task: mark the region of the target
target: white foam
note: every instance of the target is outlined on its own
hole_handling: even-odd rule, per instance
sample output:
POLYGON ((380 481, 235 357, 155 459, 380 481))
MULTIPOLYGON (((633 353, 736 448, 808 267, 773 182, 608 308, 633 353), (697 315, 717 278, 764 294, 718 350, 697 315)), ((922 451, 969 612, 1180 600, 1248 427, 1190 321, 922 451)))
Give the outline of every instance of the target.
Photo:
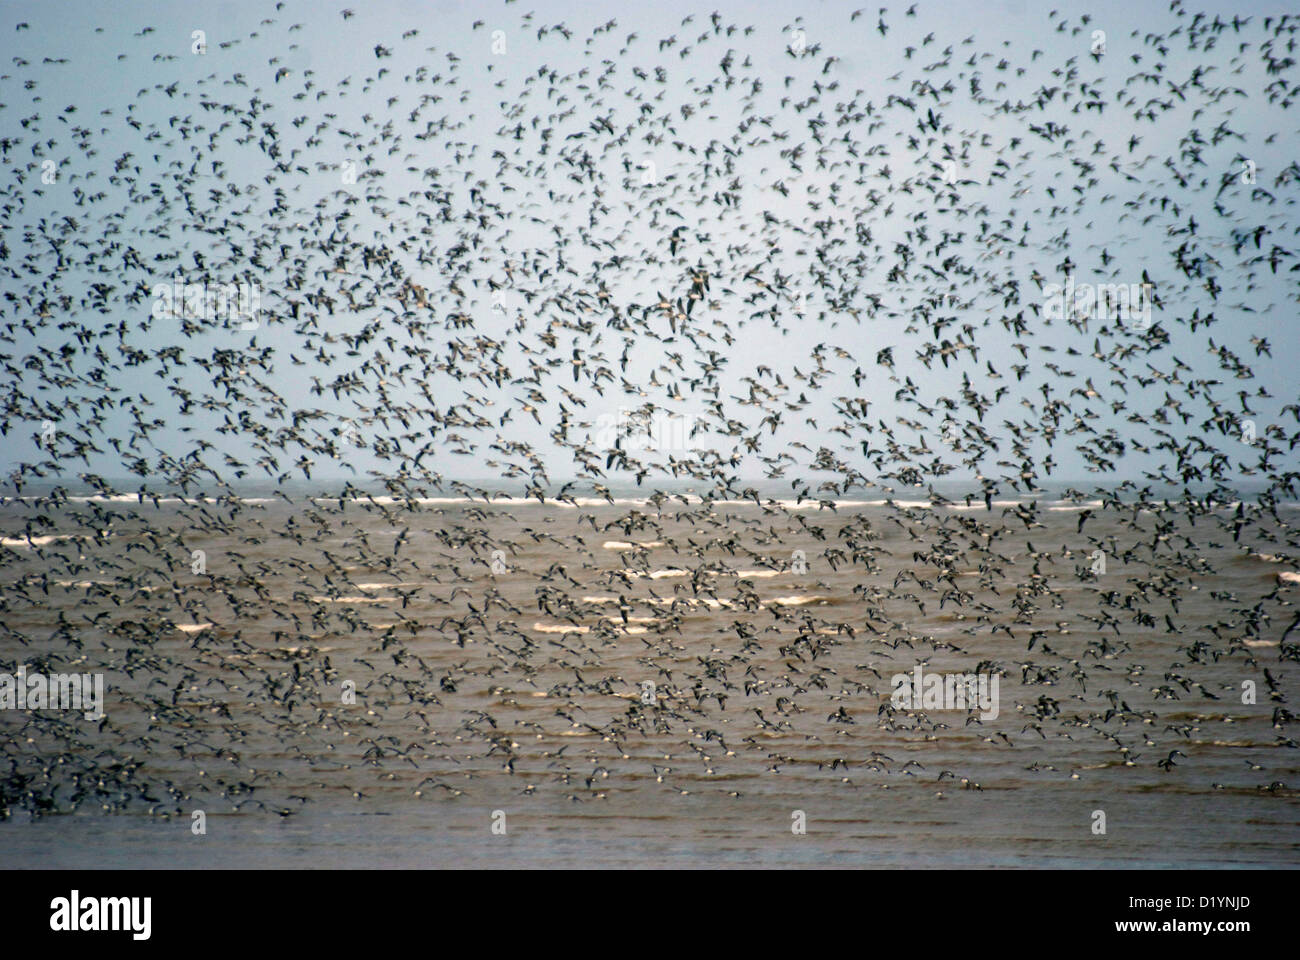
POLYGON ((649 573, 627 569, 625 569, 621 572, 631 578, 637 578, 648 577, 655 580, 669 578, 677 578, 690 576, 690 571, 678 569, 669 569, 652 571, 649 573))
POLYGON ((318 603, 379 603, 400 602, 399 598, 387 597, 343 596, 337 597, 313 596, 310 601, 318 603))
POLYGON ((91 539, 87 536, 70 534, 62 535, 55 534, 31 537, 0 538, 0 546, 11 547, 41 547, 57 541, 68 540, 91 539))

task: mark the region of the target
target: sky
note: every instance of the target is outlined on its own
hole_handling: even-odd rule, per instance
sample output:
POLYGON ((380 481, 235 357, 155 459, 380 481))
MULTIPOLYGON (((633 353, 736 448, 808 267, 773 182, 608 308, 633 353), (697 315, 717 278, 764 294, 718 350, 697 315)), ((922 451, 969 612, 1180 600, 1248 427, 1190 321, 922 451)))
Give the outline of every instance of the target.
MULTIPOLYGON (((894 429, 899 443, 954 466, 953 480, 1019 472, 1010 426, 1042 422, 1024 406, 1057 395, 1125 450, 1101 479, 1071 438, 1025 433, 1028 457, 1060 482, 1136 479, 1172 460, 1159 438, 1186 446, 1215 408, 1187 383, 1211 378, 1220 408, 1292 432, 1300 341, 1295 332, 1293 111, 1268 98, 1262 21, 1283 5, 1110 3, 1052 8, 1027 2, 876 5, 811 4, 403 3, 10 3, 0 10, 3 187, 5 411, 1 472, 47 461, 46 476, 70 482, 82 472, 151 483, 194 454, 228 479, 299 475, 292 441, 269 472, 254 463, 289 424, 327 437, 334 455, 310 454, 313 481, 396 469, 386 409, 435 410, 442 425, 400 445, 439 477, 474 479, 536 470, 561 483, 579 466, 551 437, 565 411, 603 466, 610 425, 651 404, 698 431, 675 451, 637 451, 660 463, 715 449, 740 477, 820 482, 823 447, 869 479, 879 434, 835 433, 845 402, 894 429), (1064 280, 1068 261, 1078 283, 1155 283, 1152 331, 1050 319, 1039 284, 1064 280), (225 318, 193 325, 153 315, 154 289, 181 277, 257 286, 258 325, 225 318), (690 289, 692 270, 711 277, 695 344, 647 314, 654 336, 608 324, 611 303, 627 318, 690 289), (404 281, 420 286, 432 321, 418 345, 390 295, 404 281), (1189 50, 1184 34, 1197 11, 1253 19, 1189 50), (325 282, 344 296, 304 334, 305 294, 325 282), (476 336, 497 345, 503 378, 475 377, 476 336), (1001 444, 981 465, 963 465, 967 426, 1001 444), (1237 383, 1210 344, 1229 347, 1255 374, 1237 383), (974 350, 924 356, 971 324, 974 350), (962 377, 991 403, 979 420, 962 400, 962 377), (79 324, 94 330, 110 364, 73 335, 79 324), (552 356, 560 363, 533 385, 519 379, 552 356), (1284 254, 1278 267, 1246 261, 1276 245, 1284 254), (1139 346, 1119 361, 1131 377, 1113 386, 1115 350, 1139 346), (403 346, 419 346, 410 371, 394 377, 403 346), (755 380, 781 397, 746 405, 755 380), (1200 256, 1202 273, 1191 283, 1177 265, 1200 256), (1249 158, 1263 196, 1240 181, 1249 158), (574 349, 587 359, 583 373, 567 376, 574 349), (56 457, 37 444, 52 427, 56 457), (223 362, 238 382, 213 381, 223 362), (81 437, 102 451, 77 456, 81 437)), ((1221 439, 1229 479, 1246 479, 1255 448, 1221 439)), ((1296 469, 1284 442, 1274 469, 1296 469)))

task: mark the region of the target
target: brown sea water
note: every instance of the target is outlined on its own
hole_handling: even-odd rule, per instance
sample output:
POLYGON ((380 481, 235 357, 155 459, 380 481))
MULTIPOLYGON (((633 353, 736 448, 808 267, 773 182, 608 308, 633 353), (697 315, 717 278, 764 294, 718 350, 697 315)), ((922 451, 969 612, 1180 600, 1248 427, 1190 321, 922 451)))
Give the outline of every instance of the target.
POLYGON ((1263 514, 1234 541, 1234 504, 1199 514, 1039 500, 1031 527, 1010 502, 935 507, 846 501, 833 510, 806 503, 589 501, 572 504, 300 500, 138 504, 133 497, 41 508, 10 500, 0 512, 4 593, 0 669, 104 674, 105 721, 66 711, 1 711, 5 859, 14 866, 632 866, 1276 866, 1300 864, 1300 755, 1294 747, 1298 631, 1280 645, 1298 588, 1277 576, 1300 568, 1282 526, 1263 514), (923 670, 999 675, 999 716, 980 722, 978 711, 894 708, 892 676, 923 670), (206 814, 206 835, 191 832, 195 810, 206 814), (1256 684, 1256 703, 1242 703, 1243 681, 1256 684), (799 810, 807 833, 791 833, 799 810))

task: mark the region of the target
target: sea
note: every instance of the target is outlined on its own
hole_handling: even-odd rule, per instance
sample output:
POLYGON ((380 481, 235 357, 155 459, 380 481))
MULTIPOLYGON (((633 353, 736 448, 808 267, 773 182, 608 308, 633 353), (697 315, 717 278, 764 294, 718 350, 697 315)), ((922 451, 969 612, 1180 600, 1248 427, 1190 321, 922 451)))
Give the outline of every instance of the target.
POLYGON ((1300 628, 1282 640, 1297 608, 1296 503, 1062 489, 996 495, 870 490, 798 498, 772 488, 719 493, 685 486, 654 497, 636 486, 541 500, 471 486, 452 492, 189 491, 153 496, 54 489, 14 491, 0 505, 0 672, 102 674, 103 719, 69 709, 0 709, 0 844, 11 867, 56 868, 1274 868, 1300 865, 1300 759, 1292 714, 1300 685, 1300 628), (897 691, 917 673, 997 677, 997 711, 944 702, 899 705, 897 691))

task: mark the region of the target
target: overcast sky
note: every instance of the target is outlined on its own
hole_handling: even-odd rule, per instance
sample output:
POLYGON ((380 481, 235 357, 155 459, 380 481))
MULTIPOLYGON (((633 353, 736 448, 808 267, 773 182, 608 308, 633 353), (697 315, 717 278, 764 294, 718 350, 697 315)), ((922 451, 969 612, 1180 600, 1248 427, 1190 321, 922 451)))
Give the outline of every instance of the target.
MULTIPOLYGON (((527 400, 528 387, 427 372, 439 413, 480 411, 493 427, 440 431, 421 465, 449 477, 489 477, 520 457, 490 448, 496 438, 530 444, 556 481, 575 474, 571 454, 551 443, 561 402, 596 444, 601 423, 646 399, 707 426, 698 441, 727 455, 738 446, 692 381, 707 353, 606 328, 599 342, 562 328, 552 349, 538 340, 551 316, 576 309, 601 285, 622 309, 685 295, 689 265, 711 270, 714 340, 721 405, 751 433, 767 412, 737 403, 762 365, 808 402, 762 432, 766 456, 789 450, 810 480, 813 450, 843 444, 835 398, 864 398, 906 445, 921 436, 946 458, 938 423, 895 395, 910 377, 925 408, 959 395, 964 372, 981 395, 1008 388, 982 420, 995 438, 1003 421, 1036 420, 1020 402, 1095 384, 1093 427, 1154 448, 1153 422, 1131 421, 1173 394, 1193 417, 1160 427, 1181 439, 1196 434, 1212 408, 1159 378, 1115 388, 1107 361, 1092 356, 1100 323, 1082 330, 1040 317, 1039 280, 1060 280, 1067 257, 1079 283, 1156 283, 1168 348, 1124 360, 1129 374, 1178 371, 1182 382, 1215 378, 1217 401, 1238 411, 1243 388, 1262 432, 1298 394, 1294 263, 1242 265, 1275 244, 1294 250, 1295 181, 1274 182, 1293 159, 1295 112, 1267 100, 1263 19, 1283 5, 1250 6, 1251 23, 1191 52, 1181 33, 1157 48, 1148 35, 1191 26, 1165 4, 1123 2, 1052 8, 1024 1, 870 6, 851 4, 354 2, 345 20, 343 3, 9 3, 0 12, 5 71, 0 90, 7 262, 4 351, 25 374, 5 385, 9 419, 0 470, 43 459, 34 442, 47 419, 70 437, 82 433, 89 409, 65 401, 97 394, 89 344, 60 388, 44 384, 24 359, 72 339, 62 321, 133 326, 128 341, 150 354, 174 344, 191 356, 232 349, 258 360, 244 371, 283 399, 283 408, 358 420, 366 442, 315 460, 314 479, 396 467, 373 453, 386 428, 371 419, 379 379, 394 402, 428 404, 423 391, 372 366, 359 374, 372 393, 314 392, 364 362, 392 331, 381 302, 321 315, 317 329, 337 342, 295 334, 288 278, 295 253, 311 271, 332 269, 330 252, 303 247, 304 238, 340 236, 387 251, 404 276, 428 291, 438 317, 468 313, 475 326, 437 330, 425 346, 445 360, 448 340, 497 339, 514 378, 546 349, 565 362, 542 384, 545 406, 527 400), (255 331, 221 324, 187 338, 166 318, 143 328, 153 297, 127 302, 131 287, 199 276, 196 251, 216 280, 257 282, 262 309, 255 331), (916 305, 943 295, 937 314, 975 327, 979 354, 919 359, 935 331, 914 321, 916 305), (746 273, 761 263, 764 276, 789 278, 775 321, 759 316, 746 273), (638 389, 573 380, 566 365, 575 346, 638 389), (1179 246, 1217 259, 1215 292, 1178 273, 1179 246), (41 286, 73 297, 35 333, 21 327, 41 286), (945 146, 960 158, 954 204, 906 181, 942 178, 945 146), (1208 342, 1229 345, 1256 377, 1233 383, 1208 342), (1249 156, 1272 203, 1238 182, 1217 192, 1249 156), (1269 228, 1262 249, 1233 250, 1233 231, 1269 228), (902 243, 929 267, 890 279, 902 243), (348 359, 345 339, 375 321, 381 333, 348 359), (596 120, 620 131, 643 115, 652 119, 614 148, 596 120), (1126 84, 1137 107, 1115 101, 1129 77, 1158 65, 1162 79, 1126 84), (450 268, 448 252, 477 231, 484 244, 450 268), (809 120, 822 117, 825 156, 841 166, 819 165, 809 120), (70 215, 65 266, 47 238, 70 215), (1017 284, 1019 301, 1009 306, 990 286, 992 275, 1017 284), (533 301, 505 280, 510 262, 527 275, 533 301), (1030 331, 1017 339, 998 320, 1021 310, 1030 331), (1107 107, 1076 111, 1080 81, 1107 107), (838 104, 872 112, 841 126, 838 104), (1191 331, 1186 318, 1213 312, 1218 323, 1191 331), (1020 113, 997 106, 1030 103, 1050 93, 1042 108, 1020 113), (265 151, 271 123, 285 171, 265 151), (682 226, 683 260, 669 248, 669 232, 682 226), (1090 57, 1095 29, 1105 31, 1105 54, 1090 57), (58 164, 55 183, 41 184, 43 160, 58 164), (1197 129, 1200 165, 1181 142, 1197 129), (817 345, 827 372, 810 387, 817 345), (1250 338, 1267 337, 1273 355, 1257 355, 1250 338), (117 287, 96 307, 93 283, 117 287), (893 347, 894 377, 875 357, 893 347), (193 30, 205 31, 205 53, 193 53, 193 30), (329 367, 313 358, 322 347, 338 358, 329 367), (1155 120, 1132 116, 1154 99, 1155 120), (982 222, 1007 240, 979 239, 982 222), (720 82, 729 50, 734 85, 720 82), (476 231, 470 209, 494 220, 476 231), (942 130, 920 129, 932 109, 942 130), (734 204, 716 198, 736 181, 734 204), (713 11, 733 34, 712 31, 713 11), (570 162, 588 149, 591 169, 570 162)), ((103 409, 90 462, 63 458, 64 473, 129 474, 106 438, 132 434, 131 395, 145 416, 161 420, 141 450, 182 458, 204 440, 210 465, 257 460, 248 430, 217 433, 224 416, 197 401, 225 395, 198 366, 160 371, 157 360, 110 372, 118 403, 103 409), (170 377, 197 402, 184 417, 170 377)), ((1089 477, 1071 438, 1029 444, 1039 463, 1050 451, 1059 481, 1089 477)), ((1130 478, 1170 457, 1127 449, 1113 478, 1130 478)), ((247 400, 243 416, 282 427, 276 403, 247 400)), ((741 447, 743 475, 763 477, 766 465, 741 447)), ((346 266, 364 304, 374 280, 346 266)), ((1232 20, 1232 3, 1194 8, 1232 20)), ((1234 465, 1249 454, 1221 440, 1234 465)), ((870 477, 867 458, 843 455, 870 477)))

